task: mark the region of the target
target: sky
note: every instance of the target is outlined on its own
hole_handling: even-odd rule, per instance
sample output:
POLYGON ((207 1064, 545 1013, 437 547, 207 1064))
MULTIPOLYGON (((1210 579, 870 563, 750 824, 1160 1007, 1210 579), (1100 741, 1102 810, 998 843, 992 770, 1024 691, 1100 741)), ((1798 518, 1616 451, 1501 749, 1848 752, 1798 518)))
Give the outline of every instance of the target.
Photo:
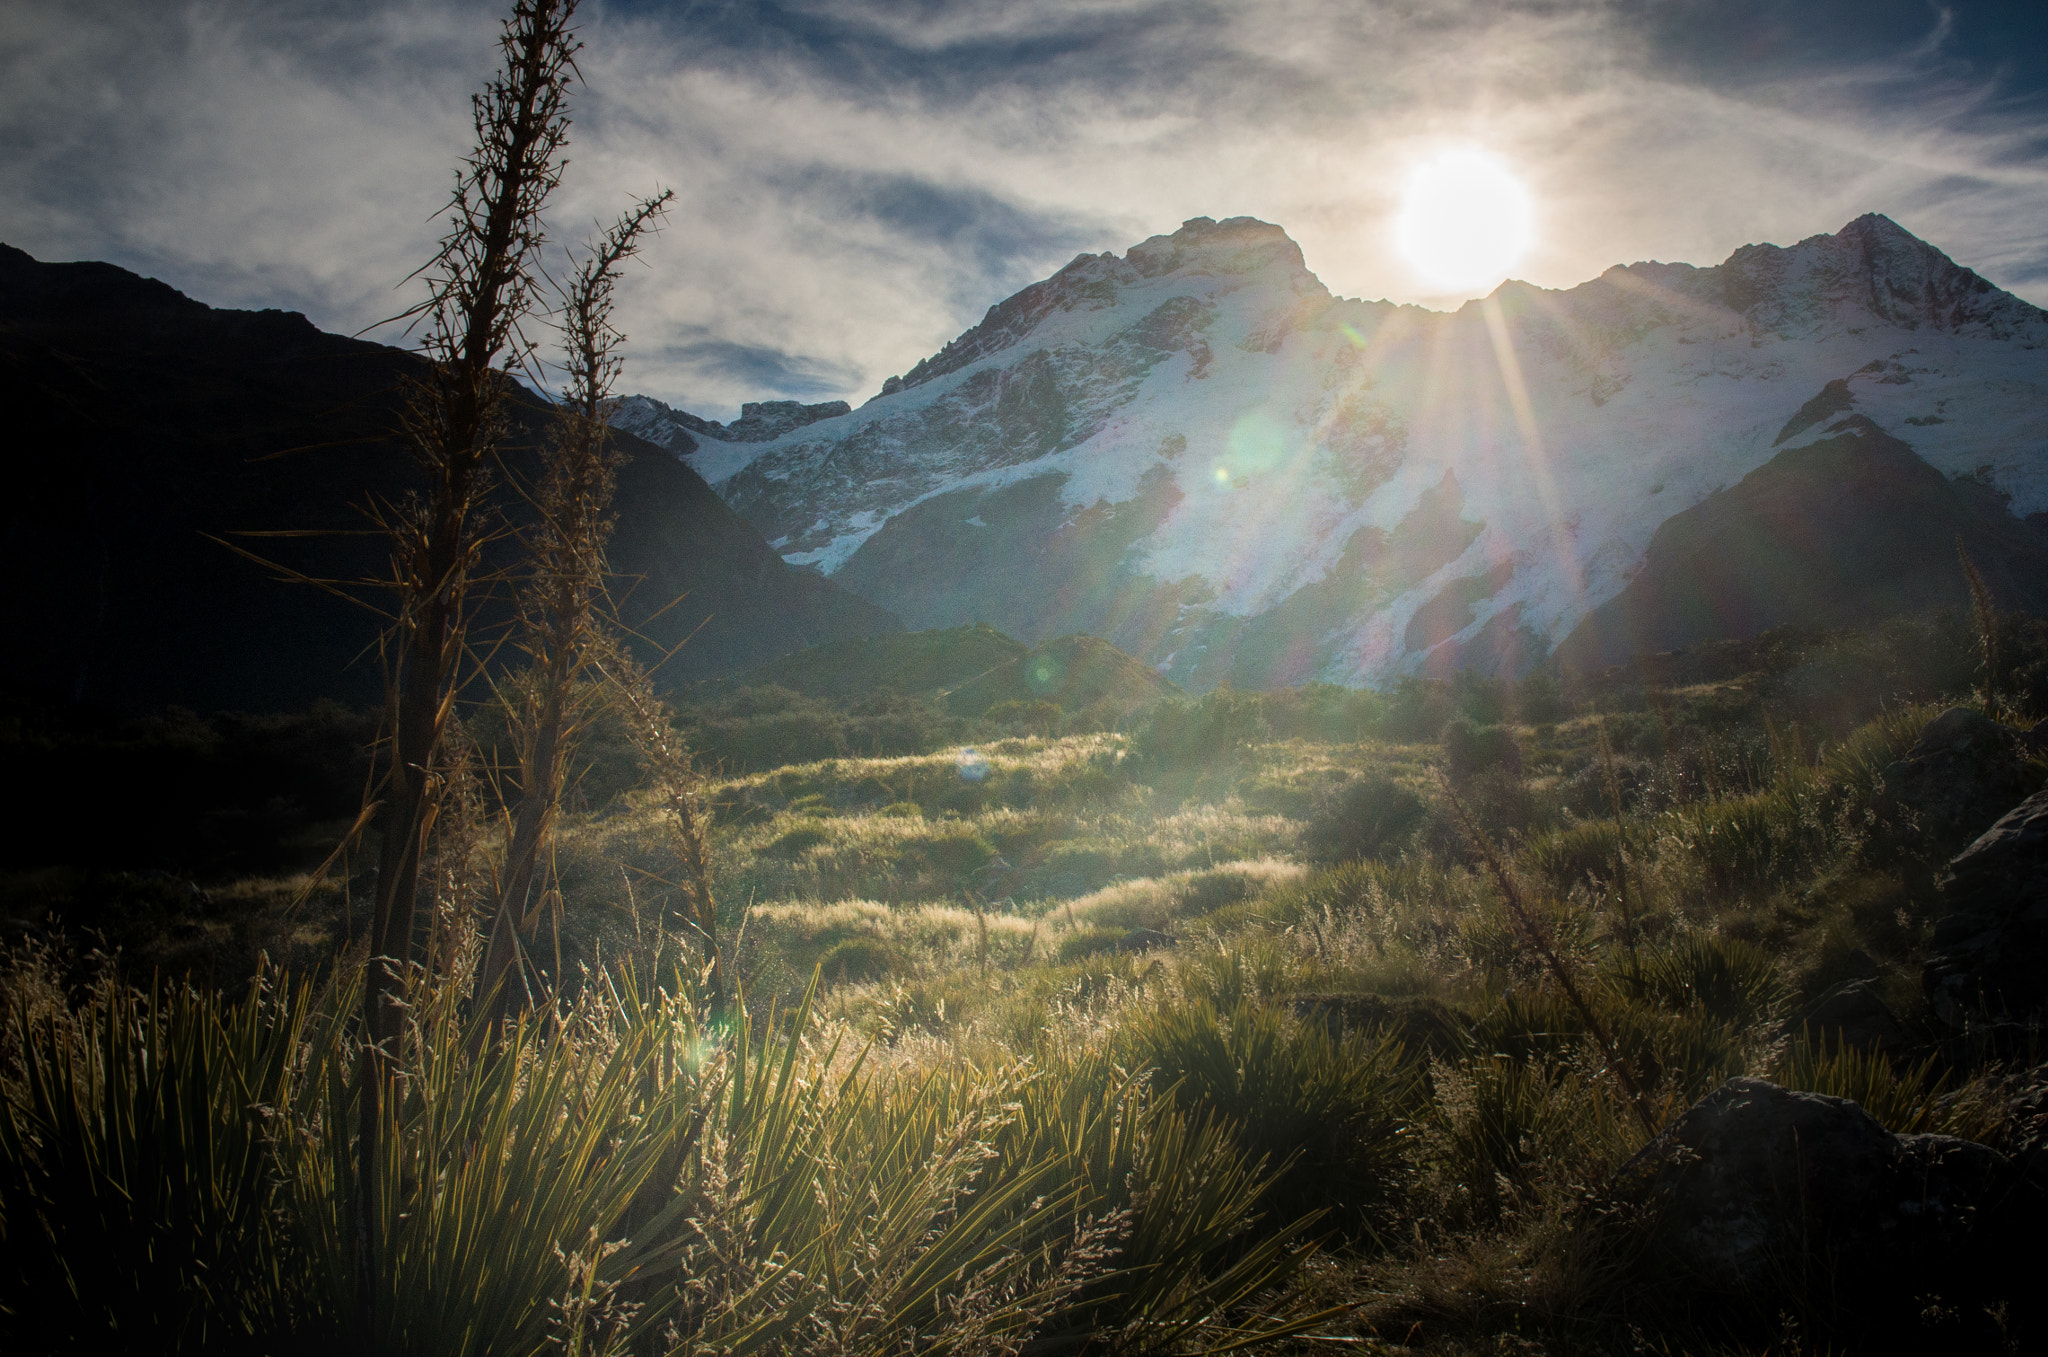
MULTIPOLYGON (((1191 217, 1251 215, 1282 225, 1335 294, 1456 307, 1394 249, 1394 223, 1412 171, 1445 151, 1483 150, 1527 187, 1535 240, 1512 275, 1558 289, 1641 259, 1713 264, 1748 242, 1790 243, 1880 211, 2005 288, 2048 306, 2048 5, 1967 0, 1402 0, 721 0, 585 0, 570 165, 549 217, 554 239, 573 243, 655 188, 675 190, 675 210, 621 290, 628 365, 622 386, 717 419, 753 399, 864 400, 1012 293, 1084 252, 1122 251, 1191 217)), ((329 330, 359 332, 417 300, 403 280, 430 255, 454 170, 470 139, 468 99, 492 68, 500 7, 470 0, 0 0, 0 239, 45 260, 103 259, 163 280, 212 305, 298 309, 329 330)))

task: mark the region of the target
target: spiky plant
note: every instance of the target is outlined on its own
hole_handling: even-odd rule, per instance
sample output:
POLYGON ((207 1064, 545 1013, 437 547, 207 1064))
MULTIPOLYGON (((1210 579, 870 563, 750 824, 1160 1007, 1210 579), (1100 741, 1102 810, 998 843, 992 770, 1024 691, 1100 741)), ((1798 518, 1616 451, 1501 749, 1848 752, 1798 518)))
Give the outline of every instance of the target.
POLYGON ((580 263, 562 313, 570 376, 533 500, 538 519, 530 544, 531 576, 521 594, 520 642, 531 664, 524 672, 499 687, 519 761, 519 795, 506 814, 504 858, 494 886, 481 986, 503 1012, 515 991, 506 982, 521 952, 521 935, 532 935, 544 902, 561 898, 541 882, 547 846, 559 808, 567 766, 578 735, 595 713, 588 695, 601 690, 585 680, 604 625, 596 610, 605 584, 604 550, 612 525, 610 507, 617 457, 608 440, 607 405, 622 362, 616 351, 621 338, 612 321, 613 290, 620 269, 673 195, 665 192, 625 215, 580 263))

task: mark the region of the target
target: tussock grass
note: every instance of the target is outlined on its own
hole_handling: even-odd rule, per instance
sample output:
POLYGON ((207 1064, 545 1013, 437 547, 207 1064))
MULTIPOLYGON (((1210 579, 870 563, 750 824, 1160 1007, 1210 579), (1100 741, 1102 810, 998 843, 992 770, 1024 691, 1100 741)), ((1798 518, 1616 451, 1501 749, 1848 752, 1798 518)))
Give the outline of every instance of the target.
MULTIPOLYGON (((404 1273, 383 1276, 376 1331, 349 1329, 354 1055, 328 1016, 349 1011, 346 966, 326 992, 274 974, 266 998, 177 1011, 179 1041, 307 1005, 256 1141, 202 1093, 181 1093, 190 1134, 266 1165, 255 1199, 220 1193, 210 1243, 166 1235, 141 1197, 112 1225, 69 1207, 101 1153, 44 1154, 60 1101, 19 1072, 56 1067, 64 1043, 140 1041, 142 1003, 53 963, 18 983, 0 1054, 14 1124, 5 1221, 36 1220, 64 1257, 70 1230, 126 1231, 197 1262, 129 1298, 38 1273, 67 1316, 133 1314, 171 1334, 335 1331, 398 1351, 1073 1351, 1087 1338, 1120 1351, 1183 1351, 1279 1333, 1324 1304, 1365 1302, 1322 1336, 1400 1338, 1425 1351, 1712 1349, 1709 1328, 1632 1336, 1631 1260, 1587 1252, 1574 1212, 1645 1137, 1726 1078, 1745 1073, 1858 1100, 1891 1129, 1995 1139, 2007 1133, 1999 1074, 1944 1049, 1897 1058, 1785 1036, 1784 1018, 1837 978, 1873 977, 1909 1021, 1935 866, 1889 835, 1879 784, 1936 709, 1899 707, 1825 745, 1763 717, 1759 684, 1713 681, 1645 696, 1606 719, 1516 726, 1507 693, 1418 689, 1390 709, 1422 721, 1440 698, 1522 761, 1470 773, 1459 794, 1581 995, 1568 1000, 1457 828, 1431 769, 1435 744, 1306 738, 1249 698, 1185 703, 1149 733, 1014 737, 961 750, 771 766, 710 785, 709 869, 733 976, 747 998, 718 1029, 693 1008, 695 952, 661 925, 685 879, 655 804, 640 792, 560 821, 552 867, 563 896, 561 987, 525 1020, 485 1039, 458 994, 459 948, 412 978, 397 1089, 381 1141, 379 1247, 404 1273), (236 1312, 208 1297, 251 1256, 267 1260, 236 1312), (1640 1080, 1640 1104, 1615 1082, 1616 1060, 1640 1080)), ((341 915, 347 887, 272 879, 220 887, 213 897, 260 914, 286 893, 305 894, 309 928, 341 915)), ((87 1082, 70 1100, 135 1103, 127 1084, 87 1082)))

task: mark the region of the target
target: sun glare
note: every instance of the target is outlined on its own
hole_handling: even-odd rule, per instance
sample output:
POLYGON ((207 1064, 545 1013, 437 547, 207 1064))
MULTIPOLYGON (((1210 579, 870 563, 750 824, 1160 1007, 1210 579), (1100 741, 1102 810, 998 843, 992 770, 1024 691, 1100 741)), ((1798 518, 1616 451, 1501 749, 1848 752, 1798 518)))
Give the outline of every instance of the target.
POLYGON ((1395 226, 1395 242, 1404 259, 1426 282, 1449 291, 1490 291, 1519 262, 1533 238, 1533 207, 1526 187, 1493 156, 1477 149, 1445 152, 1422 164, 1411 174, 1395 226))

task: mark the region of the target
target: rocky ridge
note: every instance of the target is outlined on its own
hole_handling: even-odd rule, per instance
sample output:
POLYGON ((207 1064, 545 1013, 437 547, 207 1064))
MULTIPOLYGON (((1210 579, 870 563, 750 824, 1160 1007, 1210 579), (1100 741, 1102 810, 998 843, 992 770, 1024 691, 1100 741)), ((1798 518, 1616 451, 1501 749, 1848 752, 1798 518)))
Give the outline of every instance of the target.
POLYGON ((859 408, 757 436, 773 419, 720 428, 671 412, 695 450, 672 445, 792 563, 812 566, 920 628, 984 621, 1031 642, 1075 631, 1104 636, 1186 686, 1383 682, 1399 673, 1464 665, 1515 673, 1540 661, 1641 572, 1659 526, 1778 459, 1863 429, 1949 480, 1964 478, 2028 539, 2048 520, 2048 313, 2002 291, 1880 215, 1787 247, 1748 245, 1717 267, 1642 262, 1561 293, 1512 282, 1451 314, 1331 296, 1280 227, 1246 218, 1194 220, 1118 255, 1088 255, 997 305, 976 325, 859 408))

